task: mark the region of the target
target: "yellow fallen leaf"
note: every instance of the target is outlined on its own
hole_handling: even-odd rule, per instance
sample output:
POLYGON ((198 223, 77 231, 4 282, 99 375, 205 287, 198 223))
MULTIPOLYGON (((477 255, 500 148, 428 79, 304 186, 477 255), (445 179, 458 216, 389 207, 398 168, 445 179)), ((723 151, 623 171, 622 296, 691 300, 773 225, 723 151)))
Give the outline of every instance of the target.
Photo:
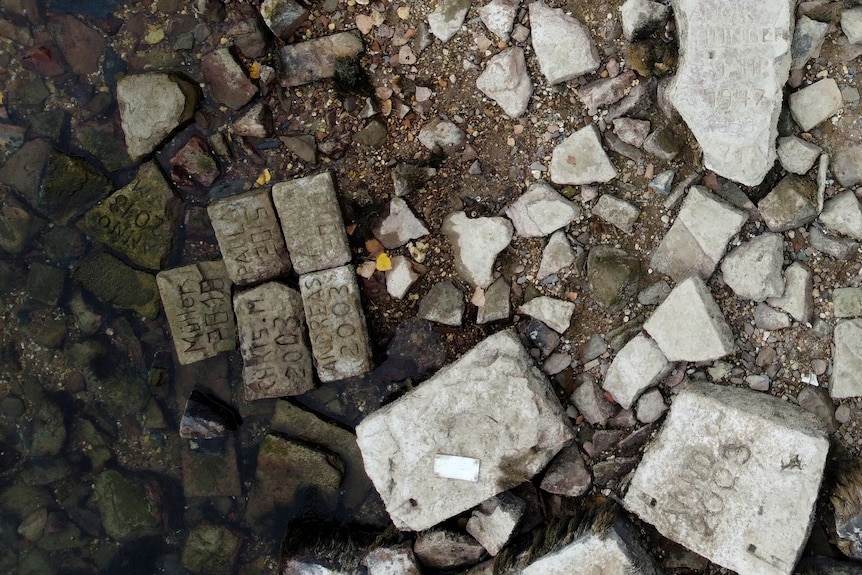
POLYGON ((249 75, 251 79, 259 79, 260 77, 261 64, 255 60, 250 66, 249 71, 249 75))
POLYGON ((388 271, 392 269, 392 265, 390 257, 384 252, 379 255, 376 260, 376 269, 383 272, 388 271))
POLYGON ((261 174, 256 180, 256 184, 261 186, 269 182, 270 182, 272 176, 268 168, 265 168, 261 174))
POLYGON ((3 92, 0 92, 0 105, 2 105, 4 101, 4 96, 3 92))

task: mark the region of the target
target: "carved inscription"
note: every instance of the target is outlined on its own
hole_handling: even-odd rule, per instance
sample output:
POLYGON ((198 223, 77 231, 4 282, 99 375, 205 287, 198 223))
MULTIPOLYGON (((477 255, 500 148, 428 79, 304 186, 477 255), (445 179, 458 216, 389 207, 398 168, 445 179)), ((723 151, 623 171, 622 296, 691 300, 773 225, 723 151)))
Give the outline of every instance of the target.
POLYGON ((259 399, 299 395, 313 388, 312 366, 311 355, 304 341, 304 316, 300 294, 295 290, 277 283, 268 283, 234 295, 234 308, 236 315, 243 364, 244 394, 247 401, 259 399))
POLYGON ((234 283, 244 285, 276 277, 290 271, 291 261, 281 231, 269 191, 265 188, 216 201, 207 208, 229 274, 234 283))
POLYGON ((230 296, 231 286, 224 263, 219 260, 191 265, 160 272, 157 276, 157 282, 179 361, 183 364, 189 364, 234 349, 236 345, 236 329, 230 296))
POLYGON ((348 266, 306 274, 300 278, 300 286, 317 372, 321 381, 330 381, 366 374, 371 368, 370 352, 366 327, 359 297, 355 274, 352 266, 348 266))
POLYGON ((277 184, 273 188, 273 200, 281 222, 286 243, 292 259, 295 271, 300 274, 337 267, 350 261, 350 252, 332 177, 329 172, 277 184))

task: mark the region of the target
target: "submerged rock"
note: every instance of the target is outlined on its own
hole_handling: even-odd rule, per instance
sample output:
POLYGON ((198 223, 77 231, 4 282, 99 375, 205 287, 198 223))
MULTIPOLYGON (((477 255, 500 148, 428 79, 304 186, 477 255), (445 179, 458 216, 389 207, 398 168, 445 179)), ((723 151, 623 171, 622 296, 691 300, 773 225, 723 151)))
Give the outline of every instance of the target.
POLYGON ((160 528, 161 501, 158 500, 159 494, 156 490, 148 489, 139 481, 128 477, 115 470, 105 470, 96 478, 93 499, 102 517, 102 524, 107 534, 114 539, 123 542, 157 534, 160 528))

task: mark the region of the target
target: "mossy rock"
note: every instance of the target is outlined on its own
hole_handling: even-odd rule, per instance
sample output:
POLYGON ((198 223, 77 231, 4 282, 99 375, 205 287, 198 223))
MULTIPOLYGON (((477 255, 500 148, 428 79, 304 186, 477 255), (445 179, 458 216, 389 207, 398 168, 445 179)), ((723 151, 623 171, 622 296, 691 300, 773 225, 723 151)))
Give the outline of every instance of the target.
POLYGON ((211 575, 229 574, 233 572, 232 568, 235 557, 241 542, 239 538, 224 526, 218 526, 208 523, 201 523, 193 528, 189 534, 181 556, 181 562, 184 567, 195 573, 211 575))
POLYGON ((160 302, 155 277, 151 274, 134 269, 115 257, 105 253, 101 253, 80 263, 74 273, 74 279, 96 297, 107 305, 119 309, 133 310, 147 319, 153 319, 159 314, 160 302))
POLYGON ((636 257, 629 255, 625 251, 608 246, 596 246, 590 250, 587 262, 587 275, 592 299, 609 310, 615 310, 621 307, 632 297, 637 293, 640 270, 640 262, 636 257))
POLYGON ((37 207, 54 222, 64 225, 107 196, 111 188, 109 180, 94 167, 82 158, 69 155, 53 149, 48 157, 44 170, 38 196, 37 207))
POLYGON ((109 536, 118 541, 128 541, 159 533, 160 527, 158 519, 158 503, 141 483, 114 470, 106 470, 100 474, 96 481, 93 500, 98 508, 101 515, 104 529, 109 536))

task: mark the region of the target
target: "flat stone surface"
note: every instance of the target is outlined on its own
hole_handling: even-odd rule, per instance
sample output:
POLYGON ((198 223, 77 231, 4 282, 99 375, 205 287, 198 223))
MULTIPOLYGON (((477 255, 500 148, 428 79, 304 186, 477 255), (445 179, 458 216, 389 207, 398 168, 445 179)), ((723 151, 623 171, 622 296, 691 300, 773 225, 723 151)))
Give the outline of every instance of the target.
POLYGON ((801 175, 806 174, 811 168, 822 152, 821 148, 802 139, 795 136, 779 137, 778 144, 778 157, 783 168, 789 172, 801 175))
POLYGON ((448 215, 444 220, 441 230, 452 246, 456 270, 462 278, 473 286, 486 288, 494 281, 493 268, 497 255, 509 245, 513 235, 513 226, 507 219, 500 217, 491 217, 469 218, 462 210, 448 215))
POLYGON ((319 174, 276 184, 272 187, 272 197, 281 225, 286 244, 296 273, 301 274, 338 267, 350 261, 351 256, 340 208, 336 194, 334 180, 331 172, 324 172, 319 174))
POLYGON ((499 278, 490 285, 485 292, 485 304, 477 309, 476 324, 483 324, 509 318, 511 314, 511 309, 510 294, 511 290, 510 286, 503 278, 499 278))
POLYGON ((431 33, 443 42, 448 42, 458 31, 463 23, 471 4, 470 0, 440 0, 437 4, 435 10, 428 15, 428 23, 431 33))
POLYGON ((652 31, 665 22, 670 14, 669 6, 650 0, 626 0, 621 8, 621 18, 623 34, 627 40, 634 40, 652 31))
POLYGON ((592 214, 597 216, 626 233, 631 233, 633 230, 633 226, 640 214, 640 209, 626 201, 608 194, 604 194, 598 200, 592 210, 592 214))
POLYGON ((859 243, 847 238, 830 236, 823 232, 817 227, 811 227, 809 230, 809 243, 814 250, 821 252, 839 260, 847 260, 856 250, 859 243))
POLYGON ((541 280, 570 266, 575 263, 575 253, 564 231, 558 230, 551 235, 543 251, 542 257, 537 274, 537 278, 541 280))
POLYGON ((538 296, 525 303, 519 307, 518 312, 540 320, 555 331, 561 334, 565 332, 569 327, 575 307, 574 303, 546 296, 538 296))
POLYGON ((532 45, 541 71, 549 85, 561 83, 598 69, 601 63, 596 47, 586 26, 574 18, 565 14, 562 9, 552 9, 540 0, 529 5, 529 13, 532 45))
POLYGON ((791 49, 792 58, 791 67, 792 70, 802 69, 810 59, 819 55, 824 40, 829 28, 829 22, 821 22, 801 15, 797 20, 795 25, 791 49))
POLYGON ((832 290, 833 311, 835 318, 849 318, 862 316, 862 288, 848 287, 836 288, 832 290))
POLYGON ((181 124, 192 118, 198 99, 196 87, 191 84, 172 75, 163 73, 152 73, 123 76, 117 83, 117 101, 128 154, 133 160, 138 161, 156 148, 181 124))
POLYGON ((808 131, 838 112, 843 103, 841 93, 836 81, 831 78, 825 78, 790 95, 790 109, 793 119, 803 131, 808 131))
POLYGON ((353 58, 364 51, 363 42, 355 32, 341 32, 333 35, 284 46, 280 49, 280 55, 284 68, 284 72, 279 78, 289 87, 298 86, 322 79, 334 77, 336 70, 336 61, 343 58, 353 58))
POLYGON ((862 8, 857 7, 855 8, 847 8, 842 11, 840 22, 841 28, 848 40, 852 44, 862 44, 862 8))
POLYGON ((616 355, 608 370, 602 385, 624 409, 630 409, 638 397, 648 388, 658 384, 670 371, 673 367, 654 341, 642 332, 627 343, 616 355))
POLYGON ((771 231, 782 232, 808 224, 816 218, 818 213, 818 193, 816 184, 812 180, 791 174, 781 180, 770 193, 758 203, 758 208, 764 220, 771 231))
POLYGON ((819 216, 819 220, 832 232, 845 235, 858 240, 862 240, 862 206, 852 190, 847 190, 825 201, 823 210, 819 216))
POLYGON ((584 374, 583 379, 571 396, 571 400, 578 410, 584 417, 588 423, 595 425, 604 426, 609 418, 613 417, 619 409, 607 400, 602 389, 596 382, 594 378, 588 374, 584 374))
POLYGON ((538 473, 573 436, 566 418, 548 383, 513 333, 504 331, 489 337, 459 359, 404 396, 368 416, 356 429, 358 442, 365 462, 366 471, 378 490, 395 525, 402 530, 421 531, 466 510, 538 473), (441 478, 432 472, 436 455, 453 455, 480 460, 479 478, 476 482, 441 478))
POLYGON ((476 539, 491 556, 495 556, 500 552, 514 532, 526 509, 526 502, 508 493, 504 493, 484 501, 472 514, 465 527, 466 531, 476 539))
POLYGON ((452 281, 445 280, 435 284, 420 301, 417 315, 421 318, 451 326, 461 326, 463 315, 465 309, 464 296, 452 281))
POLYGON ((789 328, 792 324, 790 316, 786 313, 778 310, 763 302, 760 302, 755 309, 754 322, 756 327, 768 331, 772 331, 789 328))
POLYGON ((782 234, 764 233, 745 242, 733 249, 725 258, 721 266, 724 281, 734 292, 739 297, 756 301, 763 301, 770 297, 782 297, 786 285, 782 272, 784 243, 782 234))
POLYGON ((352 266, 346 266, 305 274, 300 277, 299 284, 316 368, 320 381, 325 382, 363 375, 372 369, 371 354, 364 314, 362 310, 356 276, 352 266))
POLYGON ((217 200, 211 203, 207 209, 229 275, 232 281, 239 285, 251 284, 283 275, 291 270, 291 261, 284 240, 269 189, 263 188, 217 200))
MULTIPOLYGON (((572 134, 553 149, 550 167, 551 180, 557 184, 581 185, 586 184, 607 182, 615 178, 618 174, 603 148, 599 134, 595 125, 590 124, 572 134)), ((536 1, 531 7, 541 3, 536 1)))
POLYGON ((797 321, 805 323, 811 321, 813 310, 813 276, 811 271, 806 265, 794 261, 784 272, 785 282, 785 292, 779 297, 774 297, 767 300, 768 304, 787 312, 797 321))
POLYGON ((181 364, 188 364, 214 356, 222 352, 236 349, 236 327, 231 302, 231 284, 224 261, 219 260, 202 262, 160 272, 156 277, 159 291, 165 310, 178 359, 181 364))
POLYGON ((637 420, 647 424, 657 421, 667 410, 667 406, 664 401, 663 395, 659 389, 651 389, 643 394, 638 401, 635 409, 637 420))
POLYGON ((235 294, 233 300, 243 364, 244 397, 246 401, 304 394, 314 387, 311 354, 304 340, 304 313, 299 292, 282 284, 270 282, 235 294))
POLYGON ((264 21, 271 31, 279 38, 283 40, 287 40, 294 34, 301 24, 306 21, 310 13, 295 0, 264 0, 260 6, 260 12, 264 21))
POLYGON ((678 71, 669 87, 668 97, 688 125, 703 149, 705 165, 720 175, 746 185, 758 185, 774 164, 778 117, 781 111, 782 89, 788 78, 791 59, 790 49, 795 3, 791 0, 773 0, 730 7, 719 0, 676 0, 673 7, 679 32, 681 59, 678 71))
POLYGON ((839 148, 832 158, 832 171, 839 183, 845 188, 849 188, 862 182, 862 146, 856 145, 850 145, 839 148))
POLYGON ((708 361, 718 359, 735 351, 733 334, 720 309, 714 300, 707 286, 701 278, 694 276, 677 285, 644 324, 644 329, 656 342, 669 361, 708 361))
POLYGON ((666 537, 726 568, 742 573, 787 575, 792 572, 808 536, 829 446, 825 430, 816 417, 795 406, 765 394, 707 384, 691 384, 676 396, 659 436, 650 445, 636 471, 623 502, 626 508, 654 526, 666 537))
POLYGON ((514 22, 520 2, 520 0, 493 0, 478 9, 479 15, 488 30, 494 34, 501 40, 508 41, 514 22))
POLYGON ((838 322, 834 328, 833 337, 834 346, 833 367, 830 383, 830 394, 835 399, 862 396, 862 378, 858 377, 862 369, 862 355, 859 344, 862 339, 862 320, 854 319, 849 319, 838 322))
MULTIPOLYGON (((149 319, 155 319, 158 315, 160 307, 155 277, 151 274, 133 268, 116 257, 104 252, 80 262, 74 272, 74 279, 97 298, 107 305, 117 309, 130 309, 149 319)), ((57 285, 56 281, 51 284, 57 285)))
POLYGON ((422 222, 413 213, 405 200, 397 196, 390 199, 389 213, 374 230, 375 237, 380 240, 386 249, 395 249, 402 246, 411 240, 420 238, 428 234, 428 230, 422 222))
POLYGON ((475 83, 477 88, 497 103, 510 118, 518 118, 526 111, 533 91, 533 86, 528 73, 523 49, 516 46, 507 49, 492 57, 488 62, 484 70, 475 83))
POLYGON ((524 237, 544 237, 567 225, 580 216, 581 210, 577 205, 568 200, 547 184, 541 182, 532 184, 526 192, 507 208, 506 215, 512 222, 518 235, 524 237))
POLYGON ((579 497, 588 491, 592 482, 591 476, 585 465, 583 456, 577 445, 573 444, 563 448, 548 466, 540 486, 542 490, 550 493, 567 497, 579 497))
POLYGON ((656 250, 649 265, 656 271, 670 276, 678 282, 693 274, 697 274, 704 278, 711 276, 716 266, 725 253, 728 241, 737 234, 747 220, 747 214, 720 200, 705 188, 700 186, 692 186, 687 195, 676 219, 656 250))
POLYGON ((590 291, 588 296, 604 307, 610 310, 617 310, 630 300, 637 292, 640 275, 640 261, 638 257, 630 254, 624 250, 607 245, 597 245, 590 249, 587 261, 587 278, 590 291))

